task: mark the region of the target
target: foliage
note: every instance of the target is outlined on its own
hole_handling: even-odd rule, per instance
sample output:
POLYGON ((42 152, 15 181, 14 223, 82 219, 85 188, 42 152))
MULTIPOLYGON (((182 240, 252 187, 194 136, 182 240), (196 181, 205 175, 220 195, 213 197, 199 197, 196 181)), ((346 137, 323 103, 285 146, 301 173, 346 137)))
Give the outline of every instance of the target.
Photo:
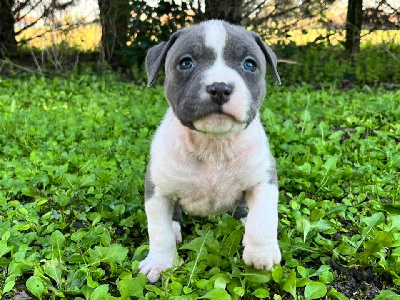
POLYGON ((130 42, 128 46, 123 47, 119 53, 116 53, 126 62, 130 65, 143 63, 147 51, 150 47, 159 43, 162 41, 168 41, 168 40, 172 33, 188 24, 188 8, 185 2, 183 2, 179 5, 174 2, 172 2, 161 0, 156 7, 151 6, 145 1, 140 0, 130 1, 130 8, 132 11, 133 16, 130 20, 128 34, 130 38, 130 42))
MULTIPOLYGON (((371 41, 362 45, 361 52, 355 56, 353 62, 349 61, 343 54, 343 48, 339 45, 332 46, 322 43, 316 45, 312 43, 305 45, 297 45, 293 42, 287 42, 287 40, 277 41, 277 45, 273 46, 274 50, 278 57, 279 62, 278 66, 279 74, 285 79, 283 83, 288 85, 292 84, 305 83, 317 85, 322 85, 326 82, 335 83, 337 86, 345 88, 353 84, 386 85, 392 88, 397 88, 400 81, 400 47, 397 43, 379 44, 375 44, 371 41)), ((135 79, 140 82, 146 82, 147 78, 143 67, 132 67, 132 74, 135 79)), ((273 80, 267 75, 268 80, 273 84, 273 80)), ((158 82, 162 83, 162 78, 158 78, 158 82)))
POLYGON ((344 92, 332 87, 316 91, 306 85, 294 88, 271 87, 260 115, 270 138, 271 148, 277 160, 280 189, 279 243, 283 254, 283 263, 268 272, 246 267, 241 259, 243 225, 228 215, 197 219, 185 216, 183 222, 183 241, 174 267, 163 274, 163 281, 154 285, 147 284, 144 277, 137 273, 138 264, 148 251, 146 216, 143 210, 143 182, 151 138, 165 111, 166 105, 161 87, 148 88, 118 82, 110 76, 101 78, 85 75, 67 80, 30 77, 0 80, 0 292, 5 298, 24 289, 36 298, 117 299, 236 299, 278 298, 315 299, 326 296, 331 299, 378 299, 399 299, 400 233, 398 174, 400 169, 399 149, 400 123, 400 92, 364 87, 344 92), (357 282, 353 290, 349 282, 357 282))
POLYGON ((349 80, 362 83, 376 84, 380 82, 389 82, 396 83, 400 82, 400 49, 399 44, 374 44, 370 42, 363 45, 360 52, 354 58, 352 63, 343 53, 343 49, 340 45, 335 46, 310 44, 303 46, 299 46, 292 42, 288 44, 279 43, 275 48, 278 58, 282 60, 296 62, 292 64, 283 63, 279 64, 279 72, 283 78, 286 78, 287 82, 302 82, 313 83, 332 82, 345 80, 349 80))

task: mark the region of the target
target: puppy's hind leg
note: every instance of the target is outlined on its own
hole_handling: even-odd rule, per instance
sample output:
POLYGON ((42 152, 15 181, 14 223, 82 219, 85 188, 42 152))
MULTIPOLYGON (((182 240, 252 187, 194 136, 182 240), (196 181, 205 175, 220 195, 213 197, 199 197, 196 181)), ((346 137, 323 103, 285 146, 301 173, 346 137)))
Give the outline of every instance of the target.
POLYGON ((173 203, 168 199, 166 197, 153 195, 153 197, 145 200, 145 209, 148 221, 148 228, 150 247, 148 255, 140 264, 139 269, 140 273, 145 274, 149 282, 154 283, 160 279, 160 273, 165 270, 172 267, 175 255, 176 247, 175 235, 172 227, 173 203))
POLYGON ((246 225, 248 212, 247 205, 247 204, 244 198, 242 198, 238 203, 234 211, 233 216, 236 220, 241 220, 242 224, 245 225, 246 225))
POLYGON ((178 203, 175 203, 174 214, 173 212, 172 223, 172 228, 175 236, 176 244, 180 244, 182 242, 181 227, 182 212, 180 208, 178 203))

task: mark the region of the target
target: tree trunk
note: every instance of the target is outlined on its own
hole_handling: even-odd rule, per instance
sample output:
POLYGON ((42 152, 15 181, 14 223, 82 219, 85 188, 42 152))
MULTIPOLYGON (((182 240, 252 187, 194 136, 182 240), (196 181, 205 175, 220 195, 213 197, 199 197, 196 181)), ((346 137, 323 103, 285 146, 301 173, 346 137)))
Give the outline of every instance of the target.
POLYGON ((110 61, 115 51, 120 49, 125 46, 127 41, 127 37, 128 23, 130 15, 130 8, 129 1, 125 0, 98 0, 102 30, 101 44, 102 52, 102 60, 110 61))
POLYGON ((115 30, 112 29, 112 24, 110 24, 109 16, 111 8, 111 0, 98 0, 99 9, 100 15, 100 19, 102 31, 101 40, 101 59, 102 61, 110 59, 112 55, 114 42, 115 38, 115 30))
POLYGON ((209 20, 210 19, 215 19, 224 20, 234 24, 240 25, 243 17, 242 12, 243 4, 243 0, 205 0, 205 19, 209 20))
POLYGON ((363 0, 349 0, 348 3, 347 17, 346 28, 346 32, 345 49, 348 54, 353 55, 360 51, 360 43, 362 23, 362 12, 363 0))
POLYGON ((17 48, 17 42, 15 37, 15 33, 14 29, 15 21, 12 9, 15 1, 13 0, 0 0, 0 56, 4 54, 9 53, 17 48))

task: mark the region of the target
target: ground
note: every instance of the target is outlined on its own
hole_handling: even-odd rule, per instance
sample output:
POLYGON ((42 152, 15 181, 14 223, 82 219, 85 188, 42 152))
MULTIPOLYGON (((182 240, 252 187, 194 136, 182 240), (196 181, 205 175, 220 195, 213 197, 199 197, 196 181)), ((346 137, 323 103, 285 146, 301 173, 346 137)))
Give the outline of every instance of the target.
POLYGON ((399 189, 400 91, 357 84, 343 91, 339 85, 303 85, 290 87, 270 85, 260 115, 269 137, 272 151, 277 160, 280 193, 279 214, 279 241, 283 256, 282 263, 270 272, 256 270, 245 266, 241 258, 244 226, 227 214, 219 217, 193 218, 185 215, 183 221, 183 242, 179 248, 175 266, 163 274, 163 281, 154 285, 147 284, 144 277, 137 273, 139 261, 146 256, 148 249, 146 216, 143 209, 143 185, 151 138, 167 107, 162 87, 148 88, 118 81, 112 73, 101 77, 90 75, 73 76, 67 80, 58 78, 48 79, 35 76, 0 80, 0 287, 3 299, 53 298, 82 299, 121 299, 125 298, 168 299, 253 299, 258 298, 297 299, 399 299, 400 244, 399 189))

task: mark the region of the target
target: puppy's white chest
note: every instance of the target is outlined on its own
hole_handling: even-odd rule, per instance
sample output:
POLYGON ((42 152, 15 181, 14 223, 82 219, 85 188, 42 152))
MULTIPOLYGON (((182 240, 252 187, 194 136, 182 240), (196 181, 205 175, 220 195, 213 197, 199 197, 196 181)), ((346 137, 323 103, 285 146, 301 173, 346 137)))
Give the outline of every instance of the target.
POLYGON ((167 115, 153 140, 152 149, 151 175, 155 188, 155 193, 178 202, 182 209, 191 214, 203 216, 213 214, 221 214, 232 208, 243 196, 244 192, 266 178, 267 174, 269 152, 267 139, 261 125, 258 121, 252 123, 248 128, 238 135, 223 139, 216 139, 201 135, 192 134, 189 130, 184 128, 176 119, 167 115))
POLYGON ((248 187, 248 183, 242 180, 240 174, 242 170, 232 170, 229 166, 217 167, 201 167, 196 170, 192 169, 189 173, 184 171, 180 176, 181 180, 174 180, 175 184, 175 191, 173 191, 179 204, 186 212, 197 215, 219 214, 225 212, 234 206, 237 201, 243 197, 243 193, 248 187))

